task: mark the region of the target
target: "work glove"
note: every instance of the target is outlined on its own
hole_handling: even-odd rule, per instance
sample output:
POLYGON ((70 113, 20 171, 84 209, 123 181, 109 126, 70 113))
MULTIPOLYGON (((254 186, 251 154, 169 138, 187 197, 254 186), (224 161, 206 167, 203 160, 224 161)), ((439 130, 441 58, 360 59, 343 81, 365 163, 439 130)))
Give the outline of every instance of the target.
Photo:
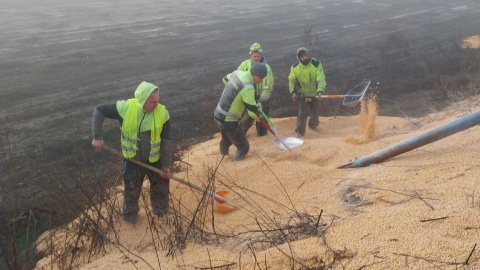
POLYGON ((297 101, 299 97, 297 93, 293 93, 292 95, 292 99, 293 101, 297 101))
POLYGON ((320 96, 324 95, 324 93, 319 91, 318 93, 317 91, 317 95, 314 97, 319 100, 323 98, 320 96))
POLYGON ((259 102, 264 106, 268 103, 268 102, 267 98, 266 98, 262 96, 261 96, 258 101, 259 102))
POLYGON ((263 104, 260 102, 259 101, 256 105, 256 106, 261 112, 263 109, 263 104))

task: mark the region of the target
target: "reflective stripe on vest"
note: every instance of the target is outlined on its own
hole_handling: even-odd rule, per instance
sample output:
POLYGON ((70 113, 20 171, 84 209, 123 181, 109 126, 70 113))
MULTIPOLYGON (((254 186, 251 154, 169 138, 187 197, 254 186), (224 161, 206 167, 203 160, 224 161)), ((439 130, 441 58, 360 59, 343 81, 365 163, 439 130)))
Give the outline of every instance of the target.
MULTIPOLYGON (((123 121, 121 129, 122 134, 121 139, 121 145, 123 156, 126 158, 134 158, 138 149, 137 145, 138 140, 138 133, 140 129, 138 122, 138 110, 137 106, 138 102, 137 99, 128 99, 128 108, 123 121)), ((166 116, 166 110, 164 105, 158 104, 153 112, 153 116, 151 120, 151 128, 149 161, 152 162, 158 161, 160 157, 161 134, 166 116)))
POLYGON ((226 116, 239 120, 242 118, 234 114, 228 112, 222 109, 218 103, 216 108, 218 111, 219 112, 225 116, 226 116))

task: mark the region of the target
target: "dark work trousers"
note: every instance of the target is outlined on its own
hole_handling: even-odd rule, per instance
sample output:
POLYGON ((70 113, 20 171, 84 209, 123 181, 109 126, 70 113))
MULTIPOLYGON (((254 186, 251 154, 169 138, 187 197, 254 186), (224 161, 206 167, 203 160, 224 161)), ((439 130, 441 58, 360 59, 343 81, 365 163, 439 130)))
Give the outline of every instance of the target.
MULTIPOLYGON (((124 198, 122 212, 123 218, 129 222, 133 222, 135 221, 139 211, 139 205, 138 203, 142 188, 143 181, 146 175, 150 182, 150 199, 152 210, 156 215, 163 216, 168 212, 169 206, 169 179, 164 179, 156 172, 147 169, 128 160, 124 160, 124 169, 123 173, 124 181, 124 198)), ((152 163, 148 162, 145 163, 160 169, 160 161, 152 163)))
MULTIPOLYGON (((247 110, 245 110, 242 115, 241 119, 240 120, 240 125, 246 134, 255 121, 254 119, 249 116, 247 110)), ((256 122, 256 131, 258 136, 264 136, 268 134, 268 129, 259 122, 256 122)), ((268 116, 269 110, 269 106, 264 106, 263 108, 263 112, 268 116)))
POLYGON ((308 124, 310 128, 315 129, 319 126, 319 101, 315 98, 310 98, 308 102, 305 98, 301 98, 298 100, 299 106, 299 110, 296 125, 296 130, 297 134, 303 136, 305 133, 307 118, 310 114, 308 124))
POLYGON ((226 122, 219 120, 215 118, 216 123, 221 132, 220 150, 220 154, 225 155, 229 155, 229 149, 232 144, 236 146, 237 149, 233 157, 234 161, 239 161, 244 159, 248 152, 250 147, 248 140, 244 132, 240 126, 238 121, 232 122, 226 122))

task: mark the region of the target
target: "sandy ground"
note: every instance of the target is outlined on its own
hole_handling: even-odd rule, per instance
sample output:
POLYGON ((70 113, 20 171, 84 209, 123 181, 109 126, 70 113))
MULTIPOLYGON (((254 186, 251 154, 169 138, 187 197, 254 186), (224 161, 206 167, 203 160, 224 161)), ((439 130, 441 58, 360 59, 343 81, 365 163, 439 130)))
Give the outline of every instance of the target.
MULTIPOLYGON (((79 269, 322 269, 320 265, 334 269, 478 269, 480 256, 476 248, 480 227, 480 200, 478 195, 480 168, 480 146, 478 142, 480 127, 476 126, 374 165, 360 168, 336 169, 339 165, 364 156, 435 128, 480 109, 480 98, 476 97, 453 105, 445 110, 419 118, 410 119, 376 116, 374 111, 361 112, 358 116, 321 118, 319 134, 307 129, 303 144, 289 152, 280 149, 272 143, 273 136, 257 137, 251 129, 247 135, 252 146, 246 160, 233 163, 230 155, 223 159, 218 153, 219 133, 214 139, 195 146, 184 158, 186 171, 175 175, 205 188, 212 178, 217 190, 228 190, 227 201, 235 210, 229 213, 220 213, 209 203, 201 210, 203 194, 173 180, 171 185, 172 199, 172 212, 162 219, 151 219, 148 205, 142 209, 136 225, 125 224, 117 215, 114 220, 116 234, 110 233, 105 236, 113 243, 105 245, 98 255, 89 255, 93 248, 79 248, 76 253, 85 256, 75 262, 79 269), (204 233, 203 237, 189 236, 184 250, 172 248, 174 231, 193 236, 193 231, 204 233), (177 218, 180 214, 192 222, 180 230, 177 218), (370 114, 370 127, 366 130, 365 120, 370 114), (157 233, 152 233, 152 227, 156 227, 157 233), (191 224, 201 224, 194 229, 191 224)), ((272 119, 282 137, 294 136, 295 118, 272 119)), ((45 234, 38 244, 41 250, 52 239, 65 243, 65 230, 45 234)), ((51 264, 51 256, 47 256, 37 264, 37 269, 53 269, 64 267, 71 262, 66 260, 51 264)), ((117 191, 115 202, 121 202, 121 195, 117 191)), ((57 254, 66 248, 58 244, 57 254)), ((91 238, 84 238, 86 244, 91 238)))

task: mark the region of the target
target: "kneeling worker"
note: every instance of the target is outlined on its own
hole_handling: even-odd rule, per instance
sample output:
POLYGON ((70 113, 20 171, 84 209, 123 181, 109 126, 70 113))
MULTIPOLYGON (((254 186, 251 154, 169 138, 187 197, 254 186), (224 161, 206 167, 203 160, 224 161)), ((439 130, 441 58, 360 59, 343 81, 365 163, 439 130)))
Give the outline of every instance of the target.
POLYGON ((255 97, 255 90, 254 85, 262 82, 267 75, 267 67, 261 63, 255 63, 249 71, 235 71, 229 76, 229 80, 222 93, 222 95, 214 112, 214 118, 217 125, 221 132, 220 150, 220 154, 224 155, 228 155, 230 146, 235 145, 237 149, 233 157, 233 161, 239 161, 244 159, 248 152, 250 147, 248 140, 244 131, 240 126, 239 121, 245 109, 252 118, 259 122, 261 116, 260 112, 256 106, 262 106, 261 103, 256 104, 255 97))
MULTIPOLYGON (((267 68, 267 75, 262 82, 254 84, 255 92, 255 99, 258 104, 259 101, 262 105, 262 109, 265 115, 269 116, 269 105, 271 97, 273 91, 274 81, 272 70, 268 63, 267 64, 266 58, 263 54, 263 51, 259 43, 255 43, 251 45, 249 52, 250 58, 242 62, 237 69, 243 71, 249 71, 255 63, 260 63, 264 64, 267 68)), ((250 117, 245 110, 240 121, 240 125, 246 134, 248 131, 255 121, 255 120, 250 117)), ((256 131, 258 136, 263 136, 267 135, 268 131, 261 123, 257 122, 256 125, 256 131)), ((223 78, 224 85, 227 85, 230 75, 229 74, 223 78)))

